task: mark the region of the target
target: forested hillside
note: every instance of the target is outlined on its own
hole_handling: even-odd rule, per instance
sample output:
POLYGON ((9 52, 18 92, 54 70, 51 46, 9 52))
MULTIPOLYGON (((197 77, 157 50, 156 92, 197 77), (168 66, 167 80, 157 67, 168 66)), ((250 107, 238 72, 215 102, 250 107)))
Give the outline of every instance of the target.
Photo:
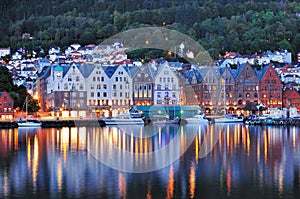
POLYGON ((295 55, 300 49, 300 17, 296 14, 300 14, 300 3, 296 1, 244 0, 188 0, 182 1, 176 0, 62 0, 1 0, 0 9, 1 14, 0 21, 0 47, 11 47, 13 51, 23 46, 32 49, 40 46, 46 49, 52 45, 57 45, 63 48, 75 42, 83 45, 91 43, 98 44, 105 39, 121 31, 136 27, 151 26, 164 26, 168 28, 177 30, 190 36, 199 42, 215 58, 226 51, 237 51, 244 54, 259 53, 269 49, 273 50, 288 49, 295 55), (21 36, 25 33, 29 33, 32 38, 21 36))

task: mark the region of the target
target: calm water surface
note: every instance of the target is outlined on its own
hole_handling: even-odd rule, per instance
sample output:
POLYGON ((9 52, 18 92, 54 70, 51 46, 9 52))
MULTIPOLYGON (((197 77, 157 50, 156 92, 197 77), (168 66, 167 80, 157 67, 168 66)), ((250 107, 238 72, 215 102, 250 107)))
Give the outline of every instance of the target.
POLYGON ((80 127, 56 129, 0 129, 0 198, 151 198, 155 199, 166 198, 300 198, 300 134, 297 127, 256 127, 237 124, 235 125, 205 125, 201 126, 189 125, 182 126, 120 127, 90 128, 80 127))

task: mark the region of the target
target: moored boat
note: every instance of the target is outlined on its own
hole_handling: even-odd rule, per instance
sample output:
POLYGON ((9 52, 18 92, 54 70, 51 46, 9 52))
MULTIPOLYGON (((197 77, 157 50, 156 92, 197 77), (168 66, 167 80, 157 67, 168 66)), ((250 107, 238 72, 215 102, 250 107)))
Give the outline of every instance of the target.
POLYGON ((144 121, 142 117, 133 117, 129 114, 119 114, 118 117, 114 118, 104 118, 103 121, 104 121, 106 125, 144 125, 144 121))

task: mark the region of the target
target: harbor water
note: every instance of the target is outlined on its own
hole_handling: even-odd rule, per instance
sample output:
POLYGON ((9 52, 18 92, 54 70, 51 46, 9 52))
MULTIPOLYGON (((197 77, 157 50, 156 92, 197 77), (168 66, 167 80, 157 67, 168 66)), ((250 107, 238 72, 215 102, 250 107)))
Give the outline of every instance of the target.
POLYGON ((300 135, 298 127, 292 126, 287 127, 279 126, 249 126, 242 124, 211 124, 195 125, 187 124, 182 126, 174 125, 148 126, 117 126, 95 127, 31 128, 0 129, 0 198, 151 198, 155 199, 160 198, 300 198, 300 135))

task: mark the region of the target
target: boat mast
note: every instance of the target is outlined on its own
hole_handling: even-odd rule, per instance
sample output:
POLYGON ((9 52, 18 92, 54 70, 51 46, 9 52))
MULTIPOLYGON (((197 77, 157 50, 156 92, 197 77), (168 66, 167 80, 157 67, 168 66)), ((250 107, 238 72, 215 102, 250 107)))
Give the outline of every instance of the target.
POLYGON ((28 99, 27 101, 28 97, 27 95, 26 98, 26 113, 25 118, 27 121, 28 109, 28 99))
POLYGON ((223 101, 224 105, 224 117, 226 114, 226 99, 225 86, 225 78, 222 78, 222 80, 224 84, 223 93, 224 91, 224 103, 223 101))

